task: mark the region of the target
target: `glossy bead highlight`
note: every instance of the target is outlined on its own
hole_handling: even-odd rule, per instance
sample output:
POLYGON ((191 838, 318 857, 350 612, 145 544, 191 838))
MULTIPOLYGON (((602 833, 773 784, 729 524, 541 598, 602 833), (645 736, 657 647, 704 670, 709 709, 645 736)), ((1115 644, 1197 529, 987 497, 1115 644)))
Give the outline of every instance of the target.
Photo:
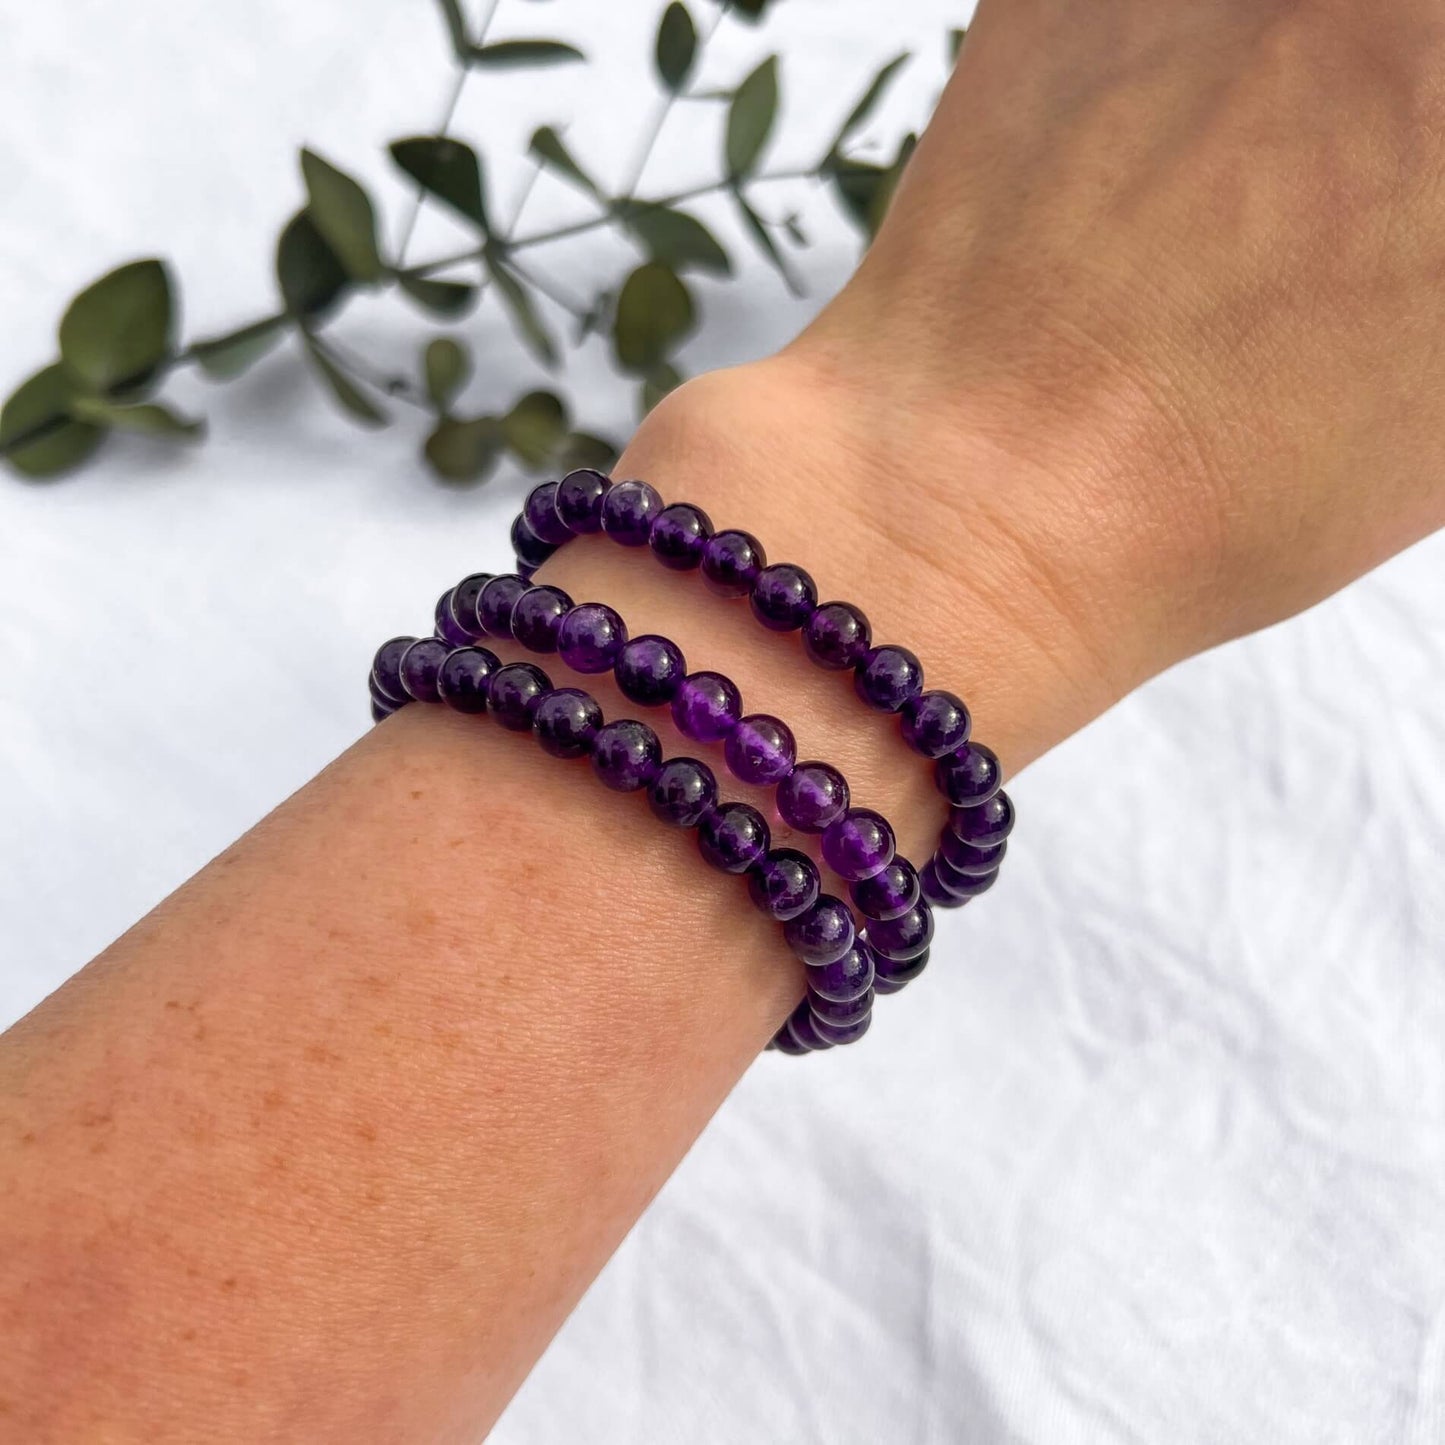
POLYGON ((671 712, 675 724, 687 738, 701 742, 718 742, 727 737, 737 725, 741 715, 741 694, 731 680, 717 672, 701 671, 689 675, 683 681, 671 705, 671 712))
POLYGON ((649 534, 649 545, 656 559, 671 570, 685 571, 697 568, 700 564, 704 548, 713 532, 711 520, 702 509, 686 502, 663 507, 652 521, 649 534))
POLYGON ((854 669, 864 658, 871 647, 871 626, 865 614, 854 605, 844 602, 832 602, 820 605, 808 620, 803 635, 805 652, 815 664, 830 670, 854 669))
POLYGON ((870 650, 855 672, 855 689, 862 700, 879 711, 896 712, 922 692, 924 673, 918 658, 908 649, 899 646, 885 645, 870 650))
POLYGON ((631 719, 622 719, 603 725, 594 736, 591 753, 593 769, 605 786, 619 792, 633 792, 648 786, 656 777, 662 765, 662 748, 656 733, 644 723, 631 719))
POLYGON ((399 667, 400 681, 408 697, 421 702, 436 702, 440 700, 438 689, 438 677, 442 663, 451 649, 444 641, 434 637, 420 639, 412 643, 401 656, 399 667))
POLYGON ((694 827, 714 808, 718 797, 718 785, 712 770, 699 760, 685 757, 676 757, 666 761, 649 788, 649 807, 660 820, 675 826, 694 827))
POLYGON ((574 606, 572 599, 561 589, 545 585, 531 586, 517 598, 512 611, 511 622, 513 637, 531 652, 550 653, 557 651, 557 639, 562 619, 574 606))
POLYGON ((749 533, 734 528, 716 533, 706 541, 701 554, 701 571, 705 585, 717 595, 728 598, 740 598, 748 595, 766 563, 766 555, 760 542, 749 533))
POLYGON ((762 713, 742 717, 726 738, 724 752, 728 767, 739 781, 755 785, 774 785, 787 778, 792 771, 796 760, 796 744, 791 730, 779 719, 762 713))
POLYGON ((499 660, 490 650, 475 646, 468 646, 451 651, 443 661, 438 676, 438 690, 441 701, 454 710, 466 714, 478 714, 486 711, 488 704, 488 681, 501 665, 499 660))
POLYGON ((930 690, 905 703, 902 709, 902 733, 906 742, 922 756, 935 759, 960 749, 968 740, 972 718, 964 702, 954 694, 941 690, 930 690))
POLYGON ((662 510, 662 499, 654 488, 643 481, 626 481, 613 484, 601 502, 601 529, 613 540, 624 546, 640 547, 648 544, 652 522, 662 510))
POLYGON ((604 722, 602 708, 590 694, 576 688, 558 688, 541 698, 533 714, 532 723, 534 733, 541 748, 550 755, 562 759, 573 759, 590 754, 595 739, 604 722))
POLYGON ((600 603, 584 603, 572 608, 561 621, 557 636, 557 649, 563 661, 574 670, 586 674, 597 674, 611 670, 627 640, 627 629, 620 615, 612 608, 600 603))
POLYGON ((502 726, 514 731, 527 731, 531 729, 533 716, 543 696, 551 690, 551 683, 546 673, 531 663, 513 663, 500 667, 488 680, 488 710, 502 726))
POLYGON ((784 935, 793 952, 807 965, 816 968, 839 961, 854 945, 855 933, 852 915, 846 904, 834 896, 823 893, 809 910, 784 924, 784 935))
POLYGON ((697 829, 699 850, 707 862, 724 872, 739 874, 744 873, 767 854, 770 843, 770 831, 766 821, 757 810, 744 803, 730 801, 710 810, 700 821, 697 829))
POLYGON ((603 499, 610 487, 610 481, 603 475, 590 469, 579 469, 570 473, 559 482, 554 505, 560 521, 574 535, 595 534, 601 530, 601 511, 603 499))
POLYGON ((770 630, 786 632, 801 629, 808 620, 817 604, 817 590, 812 578, 804 569, 793 564, 781 563, 763 568, 754 583, 750 599, 752 610, 759 621, 770 630))
POLYGON ((776 798, 779 813, 790 826, 809 832, 819 833, 843 816, 849 805, 849 787, 843 775, 829 764, 817 760, 796 764, 790 776, 778 787, 776 798))
POLYGON ((622 648, 613 667, 618 687, 628 699, 646 707, 658 706, 673 701, 687 673, 685 658, 680 648, 668 639, 657 635, 648 634, 630 640, 622 648))
POLYGON ((892 829, 886 819, 871 809, 850 809, 824 830, 822 841, 822 851, 825 862, 845 881, 854 882, 873 876, 892 861, 896 845, 892 829))
POLYGON ((482 587, 477 603, 478 623, 485 635, 495 639, 512 638, 512 613, 516 602, 529 585, 516 573, 495 576, 482 587))
POLYGON ((821 888, 819 869, 810 857, 796 850, 784 848, 771 851, 749 871, 749 893, 754 904, 775 920, 787 921, 809 909, 818 899, 821 888))
POLYGON ((524 505, 523 514, 532 532, 543 542, 556 547, 570 540, 572 532, 556 511, 559 482, 549 481, 536 486, 528 496, 524 505))

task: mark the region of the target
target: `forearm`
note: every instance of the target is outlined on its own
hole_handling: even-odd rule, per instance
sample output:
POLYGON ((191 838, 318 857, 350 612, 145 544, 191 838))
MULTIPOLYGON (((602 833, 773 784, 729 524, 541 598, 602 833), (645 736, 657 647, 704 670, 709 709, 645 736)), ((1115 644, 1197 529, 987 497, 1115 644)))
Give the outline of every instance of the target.
MULTIPOLYGON (((27 1439, 122 1439, 255 1438, 473 1440, 492 1421, 572 1306, 802 991, 801 973, 736 879, 717 875, 643 807, 490 723, 414 706, 376 730, 7 1035, 0 1047, 0 1391, 27 1439)), ((1088 719, 1131 683, 1147 641, 1121 631, 1126 585, 1050 534, 1050 480, 957 436, 958 484, 946 496, 920 484, 914 456, 845 419, 827 382, 790 359, 695 387, 646 427, 621 467, 760 535, 773 556, 807 564, 824 592, 864 603, 880 635, 916 646, 934 680, 970 697, 981 735, 1015 768, 1088 719), (992 500, 1007 489, 1013 523, 1005 529, 992 500)), ((840 678, 808 669, 793 639, 773 638, 696 584, 604 543, 579 543, 549 566, 571 595, 612 601, 637 632, 660 627, 681 642, 693 667, 714 665, 740 681, 748 708, 776 712, 796 727, 801 754, 837 760, 862 801, 905 821, 903 846, 917 858, 940 820, 926 768, 898 749, 892 721, 866 713, 840 678)), ((598 689, 610 717, 624 705, 598 689)))

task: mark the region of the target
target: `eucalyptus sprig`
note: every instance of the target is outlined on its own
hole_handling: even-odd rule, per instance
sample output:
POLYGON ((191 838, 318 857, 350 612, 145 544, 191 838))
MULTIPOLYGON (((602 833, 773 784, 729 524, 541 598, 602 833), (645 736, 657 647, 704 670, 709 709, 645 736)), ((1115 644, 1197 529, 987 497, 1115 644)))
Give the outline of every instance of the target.
POLYGON ((700 322, 690 274, 730 277, 734 263, 723 243, 685 206, 702 196, 725 193, 752 242, 792 292, 801 290, 794 256, 807 242, 792 209, 779 210, 772 191, 781 183, 823 182, 867 239, 875 233, 915 140, 906 135, 886 163, 856 157, 850 148, 909 56, 899 54, 880 69, 815 165, 770 171, 764 163, 777 129, 781 86, 779 56, 770 53, 729 89, 694 87, 707 41, 727 15, 757 25, 773 0, 719 0, 701 28, 684 0, 671 0, 660 15, 651 63, 661 91, 624 185, 614 190, 589 174, 566 146, 560 125, 543 125, 531 137, 532 182, 545 174, 584 193, 595 209, 586 220, 529 233, 520 226, 531 184, 512 217, 502 222, 491 201, 482 156, 448 131, 463 84, 473 72, 523 67, 541 69, 582 62, 584 53, 560 39, 488 39, 499 0, 493 0, 477 35, 470 34, 457 0, 438 0, 455 67, 447 112, 436 133, 404 137, 387 146, 391 161, 415 187, 415 201, 394 256, 383 245, 375 203, 359 181, 311 148, 299 152, 305 203, 283 226, 274 249, 278 308, 223 334, 181 341, 173 270, 157 257, 129 262, 99 278, 70 301, 58 327, 58 356, 15 389, 0 411, 0 455, 23 477, 46 480, 78 469, 112 432, 197 439, 205 422, 182 415, 160 395, 171 373, 193 365, 215 382, 239 377, 289 335, 296 338, 327 395, 362 426, 386 425, 393 402, 417 409, 428 418, 422 454, 436 476, 457 484, 482 481, 506 455, 527 471, 612 463, 615 444, 573 425, 572 410, 558 391, 538 388, 482 413, 457 410, 473 364, 466 341, 454 334, 428 336, 411 371, 360 357, 336 340, 330 324, 357 293, 394 290, 435 321, 453 323, 489 300, 505 313, 522 346, 551 372, 594 333, 608 337, 616 364, 638 382, 640 407, 646 411, 684 379, 676 356, 700 322), (723 154, 715 177, 671 194, 640 195, 648 160, 675 104, 694 101, 726 105, 723 154), (639 260, 617 281, 580 302, 527 255, 533 248, 608 226, 628 237, 639 260), (475 242, 459 252, 407 265, 406 249, 422 205, 441 206, 473 230, 475 242), (570 317, 570 335, 558 337, 557 311, 570 317))

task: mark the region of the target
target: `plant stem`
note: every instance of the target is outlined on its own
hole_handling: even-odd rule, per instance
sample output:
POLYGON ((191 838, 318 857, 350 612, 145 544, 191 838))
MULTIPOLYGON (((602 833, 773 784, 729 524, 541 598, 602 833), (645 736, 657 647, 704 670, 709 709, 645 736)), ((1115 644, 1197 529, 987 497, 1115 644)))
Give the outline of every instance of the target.
POLYGON ((433 411, 432 406, 418 394, 410 380, 398 375, 393 375, 374 369, 369 362, 344 348, 335 341, 311 334, 311 343, 319 350, 340 370, 350 375, 352 379, 369 386, 386 396, 395 399, 429 413, 433 411))

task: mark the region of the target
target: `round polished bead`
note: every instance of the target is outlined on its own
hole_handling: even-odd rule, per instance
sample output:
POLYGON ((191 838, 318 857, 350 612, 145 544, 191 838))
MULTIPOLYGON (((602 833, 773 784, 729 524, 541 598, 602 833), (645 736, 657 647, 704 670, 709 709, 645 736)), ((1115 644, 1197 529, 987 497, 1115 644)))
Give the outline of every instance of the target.
POLYGON ((383 703, 372 697, 370 703, 370 713, 374 724, 379 724, 391 716, 397 710, 383 703))
POLYGON ((905 961, 915 957, 929 947, 934 933, 934 922, 931 908, 927 903, 921 902, 902 915, 889 921, 869 922, 867 930, 867 938, 880 972, 885 971, 882 963, 905 961))
POLYGON ((450 652, 442 663, 438 676, 438 689, 441 700, 453 710, 468 714, 483 713, 488 706, 488 681, 501 664, 499 660, 489 649, 469 645, 450 652))
POLYGON ((971 808, 985 802, 997 793, 1002 781, 1002 771, 996 755, 981 743, 969 742, 937 761, 935 775, 938 788, 955 808, 971 808))
POLYGON ((710 810, 698 823, 699 850, 706 861, 723 872, 743 874, 767 854, 770 843, 770 832, 767 822, 757 810, 744 803, 730 801, 710 810))
POLYGON ((806 999, 794 1010, 785 1027, 789 1036, 800 1048, 807 1052, 820 1051, 832 1047, 831 1041, 824 1038, 816 1027, 806 999))
POLYGON ((694 827, 714 808, 718 795, 718 785, 712 769, 694 758, 676 757, 665 762, 649 788, 649 804, 654 815, 663 821, 676 826, 694 827))
POLYGON ((852 883, 850 892, 854 905, 867 918, 880 921, 895 918, 907 912, 917 902, 920 892, 919 876, 908 860, 896 857, 874 875, 852 883))
POLYGON ((865 614, 854 605, 844 602, 831 602, 819 606, 809 619, 803 633, 804 651, 817 665, 832 670, 855 668, 863 659, 871 647, 871 626, 865 614))
POLYGON ((771 785, 780 782, 790 774, 796 760, 796 744, 791 730, 781 720, 768 715, 756 714, 741 718, 726 739, 724 753, 729 768, 739 781, 757 785, 771 785))
POLYGON ((928 758, 940 758, 963 746, 968 740, 971 724, 971 716, 965 704, 954 694, 941 690, 931 690, 909 700, 902 708, 902 732, 905 740, 915 751, 928 758))
POLYGON ((737 725, 741 716, 742 701, 740 692, 730 679, 716 672, 701 671, 688 675, 682 682, 671 704, 672 717, 679 730, 689 739, 702 742, 717 742, 727 737, 737 725))
POLYGON ((851 1001, 843 1002, 832 1001, 809 993, 808 1000, 810 1010, 816 1022, 842 1026, 856 1022, 872 1010, 874 999, 872 987, 851 1001))
POLYGON ((1003 842, 1011 832, 1014 821, 1014 810, 1007 794, 1000 791, 986 801, 976 806, 957 808, 950 812, 948 827, 955 837, 979 847, 987 847, 1003 842))
POLYGON ((450 607, 451 594, 449 590, 439 598, 434 611, 435 636, 452 648, 464 647, 473 639, 457 624, 450 607))
POLYGON ((875 992, 880 995, 897 993, 917 978, 926 969, 930 955, 930 950, 926 949, 913 958, 901 961, 879 958, 876 963, 875 992))
POLYGON ((374 721, 381 720, 375 716, 378 710, 385 716, 389 716, 406 704, 394 701, 380 690, 374 678, 368 678, 368 690, 373 712, 374 721))
POLYGON ((487 637, 504 639, 512 637, 512 613, 516 602, 529 585, 514 573, 495 576, 482 587, 476 606, 479 626, 487 637))
POLYGON ((612 608, 600 603, 584 603, 572 608, 562 619, 557 637, 557 650, 568 667, 585 674, 597 674, 611 670, 627 640, 627 629, 620 615, 612 608))
POLYGON ((594 741, 603 724, 603 712, 596 699, 582 690, 573 688, 559 688, 550 692, 539 701, 532 718, 532 726, 539 745, 547 753, 557 758, 570 759, 584 756, 592 751, 594 741))
POLYGON ((539 667, 529 663, 511 663, 497 669, 488 680, 488 710, 502 726, 514 731, 530 731, 533 716, 543 696, 552 689, 550 679, 539 667))
POLYGON ((466 633, 469 641, 475 641, 483 637, 485 633, 478 619, 478 600, 485 585, 492 580, 492 573, 475 573, 465 578, 452 589, 449 604, 453 620, 462 631, 466 633))
POLYGON ((843 816, 828 826, 823 833, 822 851, 825 862, 845 881, 854 882, 870 877, 892 862, 896 845, 893 830, 885 818, 870 809, 850 808, 843 816))
POLYGON ((533 533, 543 542, 556 547, 570 540, 572 535, 571 529, 563 522, 557 511, 556 504, 560 483, 553 481, 546 481, 534 488, 528 496, 522 512, 533 533))
POLYGON ((652 521, 648 541, 653 554, 664 566, 677 571, 693 570, 699 566, 705 544, 713 532, 711 520, 703 510, 686 502, 665 506, 652 521))
POLYGON ((555 506, 559 519, 571 533, 577 535, 592 534, 600 531, 602 503, 610 487, 610 481, 600 473, 589 469, 579 469, 570 473, 559 482, 555 502, 555 506))
POLYGON ((980 848, 959 838, 949 828, 945 828, 940 835, 937 851, 938 858, 949 865, 953 873, 976 876, 995 871, 1000 867, 1006 854, 1008 845, 1006 841, 980 848))
POLYGON ((407 650, 417 639, 410 636, 402 636, 393 638, 382 644, 375 655, 370 679, 381 695, 395 705, 402 705, 411 700, 401 681, 400 668, 401 659, 407 650))
POLYGON ((554 554, 556 547, 537 536, 528 523, 524 514, 519 513, 512 525, 510 536, 512 548, 518 562, 535 569, 554 554))
POLYGON ((533 584, 538 568, 518 561, 516 565, 516 573, 523 582, 529 586, 533 584))
POLYGON ((833 1046, 846 1046, 858 1042, 870 1029, 873 1016, 871 1010, 849 1023, 841 1025, 832 1024, 816 1016, 812 1019, 815 1032, 833 1046))
POLYGON ((788 1029, 786 1022, 766 1047, 790 1056, 800 1056, 805 1054, 809 1051, 794 1039, 788 1029))
POLYGON ((599 779, 609 788, 622 792, 637 791, 649 785, 657 776, 662 765, 662 747, 656 733, 644 723, 631 719, 621 719, 601 726, 592 742, 592 765, 599 779))
POLYGON ((512 615, 512 632, 515 639, 530 651, 541 653, 556 652, 558 635, 562 619, 574 606, 572 599, 561 589, 546 585, 534 585, 522 594, 515 603, 512 615))
POLYGON ((809 995, 839 1003, 847 1003, 865 993, 872 986, 875 974, 873 955, 864 940, 856 938, 854 944, 839 958, 825 965, 808 967, 807 972, 809 995))
POLYGON ((644 706, 658 706, 671 701, 676 695, 686 675, 686 662, 681 649, 667 638, 650 634, 629 640, 621 650, 614 666, 615 678, 622 693, 630 700, 644 706))
POLYGON ((910 650, 898 646, 886 645, 871 649, 855 671, 855 690, 868 705, 880 711, 897 712, 923 689, 923 669, 917 657, 910 650))
POLYGON ((625 481, 613 484, 602 501, 601 512, 602 530, 615 541, 625 546, 639 547, 648 544, 652 522, 662 510, 662 499, 654 488, 642 481, 625 481))
POLYGON ((955 909, 964 905, 968 900, 952 893, 945 887, 938 874, 937 861, 932 858, 920 871, 920 896, 933 908, 955 909))
POLYGON ((439 702, 438 677, 441 666, 450 649, 447 643, 434 637, 420 639, 412 643, 401 656, 399 671, 402 685, 409 697, 422 702, 439 702))
POLYGON ((811 967, 817 968, 840 960, 855 944, 855 930, 851 912, 843 901, 831 895, 822 894, 809 910, 784 924, 784 936, 795 954, 811 967))
POLYGON ((766 555, 760 542, 749 533, 736 529, 729 529, 715 533, 706 541, 701 554, 701 570, 705 585, 716 594, 728 598, 738 598, 748 595, 766 563, 766 555))
POLYGON ((797 916, 817 902, 821 886, 819 870, 811 858, 796 850, 784 848, 772 851, 749 871, 749 893, 755 905, 774 919, 784 922, 797 916))
POLYGON ((756 618, 770 629, 783 632, 797 630, 805 625, 817 604, 817 590, 812 578, 804 569, 793 564, 782 563, 764 567, 759 573, 751 592, 751 605, 756 618))
POLYGON ((998 870, 982 874, 964 874, 956 872, 942 859, 936 858, 932 860, 938 879, 944 890, 957 899, 966 900, 979 896, 990 889, 998 879, 998 870))
POLYGON ((808 832, 821 832, 844 815, 849 805, 850 794, 846 779, 838 770, 825 762, 807 761, 796 765, 786 780, 777 788, 776 801, 779 813, 790 826, 808 832))

